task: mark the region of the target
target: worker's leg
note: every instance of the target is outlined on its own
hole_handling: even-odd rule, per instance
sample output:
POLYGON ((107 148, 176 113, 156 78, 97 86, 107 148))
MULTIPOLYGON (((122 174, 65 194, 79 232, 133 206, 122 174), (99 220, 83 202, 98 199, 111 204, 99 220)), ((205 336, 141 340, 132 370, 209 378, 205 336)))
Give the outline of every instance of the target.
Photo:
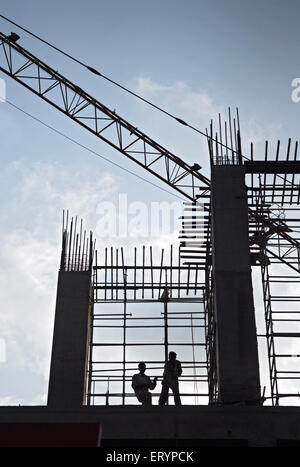
POLYGON ((152 405, 152 395, 148 390, 145 394, 145 400, 143 404, 146 405, 152 405))
POLYGON ((143 389, 141 390, 136 390, 135 393, 138 400, 138 401, 142 403, 142 405, 151 405, 152 403, 152 396, 148 389, 143 389))
POLYGON ((181 405, 181 401, 179 391, 179 384, 178 380, 172 383, 171 388, 173 392, 174 397, 174 401, 175 405, 181 405))
POLYGON ((165 405, 167 401, 168 398, 169 386, 167 383, 162 383, 162 387, 161 394, 159 400, 159 405, 165 405))

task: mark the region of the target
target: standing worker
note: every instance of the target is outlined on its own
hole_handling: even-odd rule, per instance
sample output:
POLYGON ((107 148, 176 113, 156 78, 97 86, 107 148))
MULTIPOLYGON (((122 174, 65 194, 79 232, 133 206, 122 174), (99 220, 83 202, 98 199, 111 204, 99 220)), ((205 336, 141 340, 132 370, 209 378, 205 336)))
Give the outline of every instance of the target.
POLYGON ((152 405, 152 396, 148 389, 153 390, 156 386, 157 380, 157 376, 151 381, 150 377, 145 374, 146 366, 144 362, 140 362, 138 366, 139 372, 132 377, 132 387, 138 400, 143 405, 152 405))
POLYGON ((173 391, 175 405, 181 405, 181 401, 179 393, 179 383, 178 379, 182 373, 181 363, 176 359, 176 353, 171 351, 169 354, 169 360, 165 363, 163 377, 161 394, 159 400, 159 405, 165 405, 168 399, 169 387, 173 391))

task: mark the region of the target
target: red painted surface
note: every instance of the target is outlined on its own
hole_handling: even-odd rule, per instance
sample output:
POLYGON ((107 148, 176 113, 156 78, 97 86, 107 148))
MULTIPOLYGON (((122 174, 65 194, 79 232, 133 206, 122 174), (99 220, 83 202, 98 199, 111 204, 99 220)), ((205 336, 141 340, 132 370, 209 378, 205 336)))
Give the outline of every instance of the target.
POLYGON ((101 428, 100 424, 96 423, 0 423, 0 447, 96 447, 100 445, 101 428))

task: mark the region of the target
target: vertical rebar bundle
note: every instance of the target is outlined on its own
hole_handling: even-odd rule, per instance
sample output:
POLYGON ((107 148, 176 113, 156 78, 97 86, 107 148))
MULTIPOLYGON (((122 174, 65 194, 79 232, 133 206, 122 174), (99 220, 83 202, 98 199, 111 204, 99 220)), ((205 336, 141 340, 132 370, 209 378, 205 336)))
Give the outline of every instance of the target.
POLYGON ((86 230, 83 230, 83 223, 81 219, 79 229, 78 226, 78 220, 77 216, 69 219, 69 211, 63 211, 62 240, 62 245, 60 269, 62 271, 89 271, 92 269, 95 247, 95 239, 94 241, 92 232, 87 234, 86 230))

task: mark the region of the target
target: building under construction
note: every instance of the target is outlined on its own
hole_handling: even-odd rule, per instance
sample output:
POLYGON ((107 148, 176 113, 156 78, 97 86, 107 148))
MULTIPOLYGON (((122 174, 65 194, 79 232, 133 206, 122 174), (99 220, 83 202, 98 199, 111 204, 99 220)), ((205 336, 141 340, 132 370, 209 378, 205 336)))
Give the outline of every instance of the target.
POLYGON ((61 259, 58 280, 54 332, 47 407, 0 407, 1 424, 28 424, 39 427, 52 423, 56 426, 72 425, 101 426, 101 446, 221 446, 226 445, 259 446, 295 445, 300 442, 300 351, 297 347, 300 336, 300 238, 300 165, 297 142, 270 149, 266 141, 264 154, 255 154, 252 143, 249 149, 243 148, 238 111, 234 119, 229 112, 227 121, 211 122, 204 134, 210 166, 210 176, 204 176, 198 163, 191 166, 156 142, 19 45, 18 36, 0 34, 0 70, 159 179, 186 198, 179 237, 181 247, 162 250, 159 257, 147 246, 131 250, 109 247, 100 252, 91 232, 87 234, 81 222, 65 213, 63 221, 61 259), (153 392, 153 406, 137 406, 130 380, 141 360, 146 363, 148 375, 161 375, 170 349, 177 352, 183 368, 180 386, 183 405, 158 406, 160 383, 153 392), (252 279, 253 269, 260 270, 266 332, 257 334, 252 279), (269 384, 262 386, 259 347, 264 345, 268 362, 269 384))

